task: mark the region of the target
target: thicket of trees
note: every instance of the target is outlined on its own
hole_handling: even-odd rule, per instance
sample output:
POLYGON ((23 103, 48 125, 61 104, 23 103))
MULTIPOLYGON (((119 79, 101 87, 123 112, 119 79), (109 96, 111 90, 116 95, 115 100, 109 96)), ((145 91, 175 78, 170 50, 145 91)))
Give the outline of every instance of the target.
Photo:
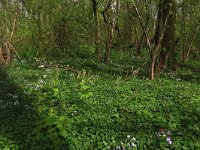
POLYGON ((2 0, 0 3, 0 63, 10 64, 13 54, 20 60, 20 53, 37 53, 41 55, 65 56, 69 55, 76 50, 80 50, 83 46, 94 50, 94 56, 96 60, 104 63, 109 64, 112 51, 118 51, 124 53, 131 48, 138 55, 148 52, 150 73, 150 78, 154 79, 155 74, 160 72, 164 69, 168 68, 175 70, 180 62, 185 62, 188 58, 191 52, 199 50, 200 36, 199 26, 200 14, 200 0, 53 0, 2 0))
POLYGON ((200 101, 200 0, 0 0, 0 150, 14 149, 18 150, 33 150, 37 149, 50 150, 91 150, 95 149, 122 150, 132 149, 136 150, 173 149, 179 150, 186 149, 200 150, 200 101), (158 78, 153 82, 147 79, 153 79, 158 78))

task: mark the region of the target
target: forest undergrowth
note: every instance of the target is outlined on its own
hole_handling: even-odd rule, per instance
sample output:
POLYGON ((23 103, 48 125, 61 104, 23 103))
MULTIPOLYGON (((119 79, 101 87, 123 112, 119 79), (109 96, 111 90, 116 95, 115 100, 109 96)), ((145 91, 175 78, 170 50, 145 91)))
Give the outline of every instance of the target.
POLYGON ((14 62, 11 66, 2 68, 0 72, 0 149, 3 150, 15 149, 20 150, 30 149, 31 150, 57 150, 83 150, 106 149, 110 150, 119 149, 127 150, 138 149, 160 149, 200 149, 200 70, 200 63, 197 61, 190 61, 175 73, 163 73, 154 81, 150 81, 145 73, 148 65, 140 58, 135 58, 136 62, 127 62, 122 58, 120 63, 113 61, 110 65, 106 65, 87 59, 75 58, 70 58, 57 61, 51 61, 43 59, 39 59, 32 61, 14 62))

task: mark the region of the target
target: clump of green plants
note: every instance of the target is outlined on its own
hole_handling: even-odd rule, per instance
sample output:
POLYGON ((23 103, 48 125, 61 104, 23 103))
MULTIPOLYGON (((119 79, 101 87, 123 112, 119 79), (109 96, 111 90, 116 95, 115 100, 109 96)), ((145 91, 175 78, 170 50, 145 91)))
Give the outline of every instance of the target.
POLYGON ((1 122, 0 135, 1 140, 0 145, 1 149, 11 148, 16 149, 78 149, 82 150, 95 149, 105 149, 114 150, 119 149, 123 150, 136 149, 200 149, 200 143, 198 139, 200 135, 199 131, 200 125, 199 119, 200 85, 181 80, 177 80, 178 74, 170 74, 153 81, 138 78, 133 76, 128 78, 107 74, 93 73, 96 71, 78 70, 70 65, 63 67, 54 64, 48 65, 42 65, 37 63, 33 65, 25 64, 14 64, 7 69, 7 75, 2 76, 4 80, 0 83, 1 89, 1 94, 5 97, 0 101, 0 105, 4 103, 8 105, 2 107, 0 111, 0 118, 1 122))

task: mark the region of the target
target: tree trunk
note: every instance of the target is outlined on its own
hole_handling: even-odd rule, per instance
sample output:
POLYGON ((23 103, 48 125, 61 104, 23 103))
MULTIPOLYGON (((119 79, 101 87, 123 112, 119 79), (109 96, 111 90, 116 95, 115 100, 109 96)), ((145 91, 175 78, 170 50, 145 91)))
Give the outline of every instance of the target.
POLYGON ((106 49, 105 56, 104 60, 105 64, 109 64, 110 62, 110 58, 112 43, 113 29, 113 27, 109 25, 108 26, 108 33, 106 41, 106 49))
POLYGON ((111 13, 110 11, 109 11, 112 4, 112 0, 110 0, 105 9, 105 10, 102 11, 102 16, 103 14, 104 21, 107 25, 107 29, 108 29, 107 33, 106 42, 106 50, 104 60, 105 64, 109 64, 110 62, 110 56, 112 44, 113 30, 116 29, 115 23, 114 22, 114 18, 112 18, 111 13))
POLYGON ((164 27, 165 27, 165 31, 163 37, 162 43, 161 44, 161 48, 159 56, 160 56, 158 62, 158 73, 159 73, 164 69, 168 67, 167 64, 167 63, 171 58, 170 66, 172 69, 176 62, 175 52, 176 40, 176 29, 175 25, 176 21, 176 1, 174 0, 160 0, 159 10, 158 17, 158 23, 155 35, 155 42, 156 46, 158 44, 158 40, 160 36, 160 34, 164 27), (164 25, 166 20, 167 20, 166 26, 164 25))
POLYGON ((99 21, 98 8, 98 4, 97 0, 92 0, 93 7, 93 11, 95 22, 95 33, 96 31, 95 36, 95 50, 96 48, 95 52, 96 56, 100 62, 101 59, 101 54, 102 56, 101 51, 99 45, 100 47, 100 36, 99 21))
POLYGON ((185 50, 186 44, 185 46, 186 38, 186 12, 185 5, 185 1, 183 1, 182 16, 182 22, 183 20, 182 24, 183 22, 182 29, 183 32, 182 37, 182 45, 181 56, 181 60, 183 64, 185 60, 185 50))
POLYGON ((196 28, 193 34, 192 38, 190 42, 189 47, 186 53, 185 54, 184 58, 184 62, 187 60, 192 49, 192 46, 194 41, 199 28, 199 24, 197 22, 196 28))

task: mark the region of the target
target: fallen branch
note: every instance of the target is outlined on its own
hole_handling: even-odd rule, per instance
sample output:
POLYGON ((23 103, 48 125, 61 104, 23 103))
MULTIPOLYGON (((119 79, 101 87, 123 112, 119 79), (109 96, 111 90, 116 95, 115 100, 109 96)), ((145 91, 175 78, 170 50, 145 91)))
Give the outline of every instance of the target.
POLYGON ((57 68, 67 71, 71 72, 77 75, 77 76, 81 76, 86 75, 86 73, 82 71, 80 71, 68 66, 64 66, 59 64, 52 65, 48 64, 42 64, 37 67, 39 68, 57 68))

